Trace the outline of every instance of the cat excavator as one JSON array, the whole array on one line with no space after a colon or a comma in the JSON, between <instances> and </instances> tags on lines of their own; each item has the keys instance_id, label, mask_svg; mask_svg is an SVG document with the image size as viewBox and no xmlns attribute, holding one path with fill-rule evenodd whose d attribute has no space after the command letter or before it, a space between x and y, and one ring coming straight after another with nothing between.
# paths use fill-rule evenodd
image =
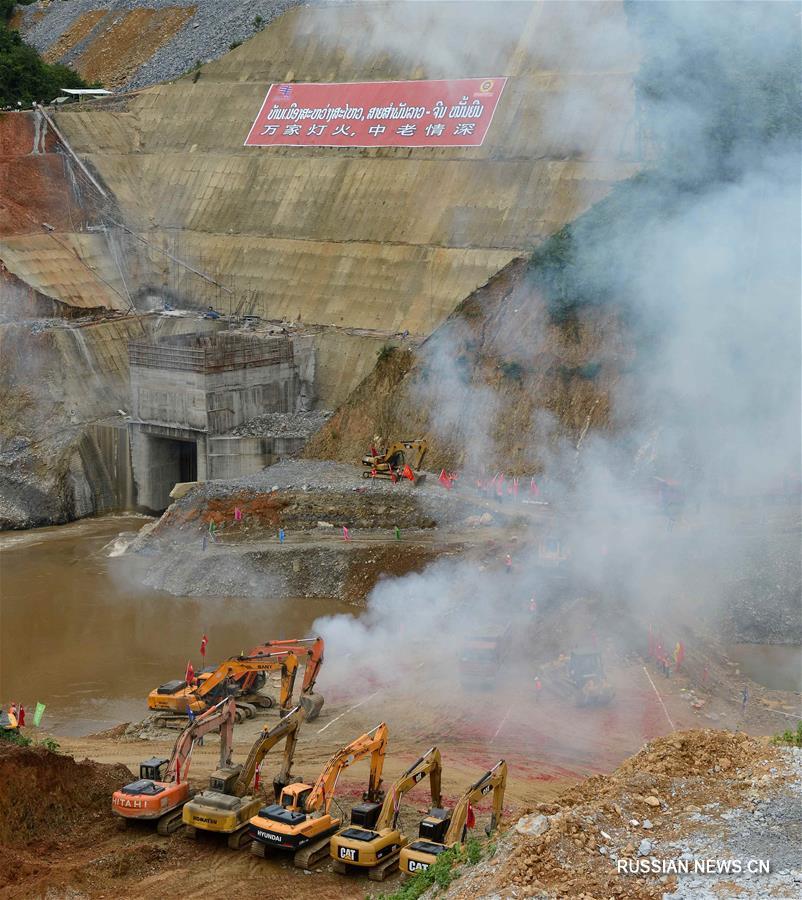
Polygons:
<instances>
[{"instance_id":1,"label":"cat excavator","mask_svg":"<svg viewBox=\"0 0 802 900\"><path fill-rule=\"evenodd\" d=\"M330 811L338 778L343 770L355 762L370 756L370 772L368 788L363 797L363 801L376 804L382 801L381 780L387 741L387 726L384 722L339 750L329 759L314 785L303 783L289 784L282 789L278 802L264 807L250 820L251 852L264 858L269 847L294 852L294 866L307 869L329 855L330 836L340 828L341 820L331 816Z\"/></svg>"},{"instance_id":2,"label":"cat excavator","mask_svg":"<svg viewBox=\"0 0 802 900\"><path fill-rule=\"evenodd\" d=\"M370 880L381 881L398 867L399 852L408 842L397 826L402 797L429 774L432 807L436 809L441 807L441 757L438 748L431 748L408 768L403 773L388 792L382 805L366 803L355 806L351 812L351 825L337 832L331 840L330 853L334 870L345 875L350 869L366 871Z\"/></svg>"},{"instance_id":3,"label":"cat excavator","mask_svg":"<svg viewBox=\"0 0 802 900\"><path fill-rule=\"evenodd\" d=\"M197 717L177 737L170 759L153 757L140 763L140 778L115 792L112 797L112 812L120 817L120 824L124 826L130 820L155 822L158 833L162 835L172 834L182 826L182 808L190 798L188 775L195 742L211 731L220 730L220 751L219 764L221 768L230 764L233 740L233 730L237 710L233 698L227 698Z\"/></svg>"},{"instance_id":4,"label":"cat excavator","mask_svg":"<svg viewBox=\"0 0 802 900\"><path fill-rule=\"evenodd\" d=\"M397 480L403 477L405 465L412 472L414 485L421 482L426 475L418 473L428 450L428 443L424 438L406 441L396 441L390 444L383 452L377 450L374 454L375 446L371 448L371 452L362 458L362 465L368 469L362 473L362 478L382 478Z\"/></svg>"},{"instance_id":5,"label":"cat excavator","mask_svg":"<svg viewBox=\"0 0 802 900\"><path fill-rule=\"evenodd\" d=\"M239 849L249 844L251 839L248 829L249 821L263 805L265 799L257 794L258 786L251 792L251 784L264 758L275 745L284 740L284 754L281 768L273 782L274 797L278 801L282 790L290 781L290 773L296 747L299 729L306 715L304 708L298 705L272 728L265 728L254 742L244 765L230 765L211 773L209 790L201 791L183 807L183 821L190 836L197 837L198 830L227 835L228 846L233 849Z\"/></svg>"},{"instance_id":6,"label":"cat excavator","mask_svg":"<svg viewBox=\"0 0 802 900\"><path fill-rule=\"evenodd\" d=\"M450 814L445 810L438 810L421 821L419 828L419 838L403 848L400 854L400 869L403 874L412 875L429 868L440 854L464 841L472 805L478 803L492 791L493 795L493 807L491 820L486 830L488 834L498 827L502 812L507 776L507 764L501 759L497 764L471 785L458 801Z\"/></svg>"},{"instance_id":7,"label":"cat excavator","mask_svg":"<svg viewBox=\"0 0 802 900\"><path fill-rule=\"evenodd\" d=\"M262 683L254 684L248 679L261 678L262 682L268 672L281 670L280 712L284 715L292 706L292 698L298 665L298 652L307 658L300 700L310 721L317 718L324 701L322 696L313 692L323 661L324 642L322 638L308 640L268 642L246 656L231 657L212 670L200 673L195 683L189 684L185 681L171 681L156 688L148 695L148 707L156 712L156 724L163 727L184 727L187 710L196 713L204 710L225 695L235 695L238 709L238 721L256 715L256 704L269 708L273 705L273 699L257 692Z\"/></svg>"}]
</instances>

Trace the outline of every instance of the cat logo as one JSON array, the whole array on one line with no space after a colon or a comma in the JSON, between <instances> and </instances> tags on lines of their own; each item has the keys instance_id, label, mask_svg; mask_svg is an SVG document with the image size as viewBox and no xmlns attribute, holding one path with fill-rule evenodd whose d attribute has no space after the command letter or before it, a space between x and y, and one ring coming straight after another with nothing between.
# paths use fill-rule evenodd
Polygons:
<instances>
[{"instance_id":1,"label":"cat logo","mask_svg":"<svg viewBox=\"0 0 802 900\"><path fill-rule=\"evenodd\" d=\"M416 773L413 777L413 782L416 784L425 777L425 771L423 771Z\"/></svg>"},{"instance_id":2,"label":"cat logo","mask_svg":"<svg viewBox=\"0 0 802 900\"><path fill-rule=\"evenodd\" d=\"M412 859L408 859L408 870L410 873L424 871L430 867L428 862L419 861Z\"/></svg>"},{"instance_id":3,"label":"cat logo","mask_svg":"<svg viewBox=\"0 0 802 900\"><path fill-rule=\"evenodd\" d=\"M339 849L339 859L351 862L356 862L358 859L358 849L341 846Z\"/></svg>"},{"instance_id":4,"label":"cat logo","mask_svg":"<svg viewBox=\"0 0 802 900\"><path fill-rule=\"evenodd\" d=\"M492 790L492 784L488 784L482 788L481 792L482 796L486 795L488 793Z\"/></svg>"}]
</instances>

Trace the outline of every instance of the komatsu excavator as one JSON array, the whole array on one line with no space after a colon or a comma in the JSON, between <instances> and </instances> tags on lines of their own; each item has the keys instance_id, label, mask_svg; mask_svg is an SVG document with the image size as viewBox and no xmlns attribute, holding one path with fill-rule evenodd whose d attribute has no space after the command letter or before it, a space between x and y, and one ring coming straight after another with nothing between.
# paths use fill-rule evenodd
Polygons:
<instances>
[{"instance_id":1,"label":"komatsu excavator","mask_svg":"<svg viewBox=\"0 0 802 900\"><path fill-rule=\"evenodd\" d=\"M182 826L182 808L190 798L188 778L192 752L195 742L209 732L220 729L220 748L219 767L229 766L233 741L233 729L237 712L234 700L229 697L206 711L185 728L176 740L170 759L153 757L140 763L140 778L115 792L112 798L112 812L119 816L124 824L131 820L156 822L158 834L171 835Z\"/></svg>"},{"instance_id":2,"label":"komatsu excavator","mask_svg":"<svg viewBox=\"0 0 802 900\"><path fill-rule=\"evenodd\" d=\"M303 783L289 784L282 789L278 803L263 807L250 822L251 850L256 856L265 857L267 849L272 847L294 853L294 863L297 867L308 868L328 856L330 839L340 826L341 820L330 816L330 810L338 778L343 769L360 760L370 756L370 773L367 792L363 795L363 800L370 803L379 803L383 798L381 779L387 740L387 725L382 723L370 731L336 752L328 761L314 785Z\"/></svg>"},{"instance_id":3,"label":"komatsu excavator","mask_svg":"<svg viewBox=\"0 0 802 900\"><path fill-rule=\"evenodd\" d=\"M428 444L425 438L407 441L397 441L392 443L383 451L372 452L362 458L362 464L367 470L362 473L362 478L384 478L397 480L403 477L405 466L408 466L413 476L412 482L416 484L423 480L424 475L419 472L421 466L428 449Z\"/></svg>"},{"instance_id":4,"label":"komatsu excavator","mask_svg":"<svg viewBox=\"0 0 802 900\"><path fill-rule=\"evenodd\" d=\"M351 869L366 871L370 880L381 881L398 867L400 849L407 844L408 840L397 827L402 797L429 774L432 807L437 810L441 805L441 757L438 748L431 748L405 771L388 792L382 805L366 803L355 806L351 812L351 825L337 832L331 840L330 853L335 871L345 874Z\"/></svg>"},{"instance_id":5,"label":"komatsu excavator","mask_svg":"<svg viewBox=\"0 0 802 900\"><path fill-rule=\"evenodd\" d=\"M271 729L266 728L255 740L244 765L231 765L217 770L210 776L210 788L200 792L183 807L183 821L190 835L196 838L198 830L228 835L227 844L233 849L239 849L250 843L251 837L248 831L249 820L256 815L265 802L255 789L251 794L251 784L260 765L267 754L276 744L284 739L285 745L282 767L273 782L274 797L278 801L282 790L290 781L290 773L300 727L306 715L305 710L299 705Z\"/></svg>"},{"instance_id":6,"label":"komatsu excavator","mask_svg":"<svg viewBox=\"0 0 802 900\"><path fill-rule=\"evenodd\" d=\"M478 804L488 793L493 792L493 807L491 820L486 830L488 834L498 827L502 812L507 776L507 766L505 760L501 760L470 787L458 801L450 815L444 810L440 810L422 820L419 827L419 838L403 848L400 855L400 869L403 874L412 875L429 868L440 854L464 841L466 834L466 826L472 804Z\"/></svg>"},{"instance_id":7,"label":"komatsu excavator","mask_svg":"<svg viewBox=\"0 0 802 900\"><path fill-rule=\"evenodd\" d=\"M212 671L201 673L195 683L190 685L185 681L174 681L163 684L148 695L148 706L157 713L156 724L165 727L182 726L188 711L195 713L202 711L227 694L235 696L238 710L238 721L255 716L256 708L255 703L268 708L273 705L272 699L254 691L247 693L243 691L243 685L247 685L248 676L263 676L270 671L281 670L280 710L283 715L291 708L298 661L295 650L300 650L307 658L300 702L305 708L310 721L317 717L323 705L323 697L312 692L323 662L324 642L320 637L311 641L273 642L263 645L253 655L233 657L225 661Z\"/></svg>"}]
</instances>

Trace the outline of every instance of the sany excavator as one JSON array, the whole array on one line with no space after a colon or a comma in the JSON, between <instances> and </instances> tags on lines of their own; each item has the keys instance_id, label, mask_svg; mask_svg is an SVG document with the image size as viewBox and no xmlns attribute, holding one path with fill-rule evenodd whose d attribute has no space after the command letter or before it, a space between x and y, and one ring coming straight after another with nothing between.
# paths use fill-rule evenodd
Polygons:
<instances>
[{"instance_id":1,"label":"sany excavator","mask_svg":"<svg viewBox=\"0 0 802 900\"><path fill-rule=\"evenodd\" d=\"M112 810L125 823L131 820L156 822L158 834L169 835L182 826L182 808L190 798L188 778L192 752L195 742L209 732L220 729L220 753L219 764L221 768L229 764L232 750L234 724L236 717L236 706L232 697L222 701L196 718L178 737L169 760L153 757L140 763L140 778L115 792L112 798Z\"/></svg>"},{"instance_id":2,"label":"sany excavator","mask_svg":"<svg viewBox=\"0 0 802 900\"><path fill-rule=\"evenodd\" d=\"M428 449L428 442L424 439L392 442L384 451L377 451L375 455L371 453L362 458L362 465L369 470L362 473L362 478L373 478L402 479L405 465L408 465L413 474L413 484L422 481L425 476L419 472L421 466Z\"/></svg>"},{"instance_id":3,"label":"sany excavator","mask_svg":"<svg viewBox=\"0 0 802 900\"><path fill-rule=\"evenodd\" d=\"M405 771L388 792L382 805L366 803L355 806L351 812L351 825L337 832L331 840L330 849L334 870L344 875L350 868L366 870L370 880L381 881L398 866L399 852L409 841L397 828L401 799L428 774L430 783L431 802L434 809L441 807L441 757L438 748L431 748Z\"/></svg>"},{"instance_id":4,"label":"sany excavator","mask_svg":"<svg viewBox=\"0 0 802 900\"><path fill-rule=\"evenodd\" d=\"M274 797L278 801L282 790L290 781L290 773L300 727L307 712L299 705L271 729L265 728L254 742L244 765L231 765L217 770L210 776L210 789L200 792L183 807L183 821L192 836L197 836L197 831L205 831L228 835L228 846L237 850L249 844L252 838L248 832L249 821L262 807L265 798L250 792L251 784L260 765L267 754L277 744L284 739L285 745L282 767L273 782Z\"/></svg>"},{"instance_id":5,"label":"sany excavator","mask_svg":"<svg viewBox=\"0 0 802 900\"><path fill-rule=\"evenodd\" d=\"M419 828L419 839L402 848L400 856L400 869L402 873L411 875L429 868L441 853L463 842L466 834L466 826L471 806L478 803L492 791L493 795L493 807L491 820L486 830L488 834L498 827L502 812L507 776L507 766L503 759L470 786L458 801L450 815L444 809L421 820Z\"/></svg>"},{"instance_id":6,"label":"sany excavator","mask_svg":"<svg viewBox=\"0 0 802 900\"><path fill-rule=\"evenodd\" d=\"M368 787L362 799L370 803L379 803L384 798L381 789L381 778L387 742L387 725L383 723L336 752L328 761L314 785L303 783L289 784L282 789L278 803L265 806L250 822L249 830L252 838L251 852L264 858L269 847L294 852L294 865L307 869L328 855L331 835L340 828L341 820L331 817L330 810L338 778L343 769L364 758L370 756L370 773Z\"/></svg>"},{"instance_id":7,"label":"sany excavator","mask_svg":"<svg viewBox=\"0 0 802 900\"><path fill-rule=\"evenodd\" d=\"M201 673L192 686L183 681L169 682L149 693L148 708L157 711L156 723L163 726L182 725L188 709L195 713L204 710L225 695L235 695L238 709L238 721L255 716L257 704L267 707L274 705L272 699L256 692L261 685L250 685L249 679L264 677L270 671L281 670L280 710L285 714L292 706L292 699L298 664L297 652L307 656L300 701L305 708L310 721L317 717L323 705L323 697L313 693L316 680L322 666L324 645L322 638L306 640L270 642L259 647L250 655L230 658L211 671Z\"/></svg>"}]
</instances>

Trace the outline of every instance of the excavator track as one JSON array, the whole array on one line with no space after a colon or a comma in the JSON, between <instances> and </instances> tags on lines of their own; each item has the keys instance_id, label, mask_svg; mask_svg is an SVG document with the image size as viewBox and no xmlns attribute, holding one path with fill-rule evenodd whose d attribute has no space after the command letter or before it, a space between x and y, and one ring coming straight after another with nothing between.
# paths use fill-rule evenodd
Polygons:
<instances>
[{"instance_id":1,"label":"excavator track","mask_svg":"<svg viewBox=\"0 0 802 900\"><path fill-rule=\"evenodd\" d=\"M167 813L158 820L157 827L157 832L161 835L167 836L173 834L183 827L182 808L180 805L178 808Z\"/></svg>"},{"instance_id":2,"label":"excavator track","mask_svg":"<svg viewBox=\"0 0 802 900\"><path fill-rule=\"evenodd\" d=\"M246 717L246 718L250 719L255 717L257 712L257 708L252 704L248 702L242 701L237 701L237 706L238 710L242 711Z\"/></svg>"},{"instance_id":3,"label":"excavator track","mask_svg":"<svg viewBox=\"0 0 802 900\"><path fill-rule=\"evenodd\" d=\"M368 878L373 881L379 882L384 881L386 877L398 869L400 855L400 850L367 871Z\"/></svg>"},{"instance_id":4,"label":"excavator track","mask_svg":"<svg viewBox=\"0 0 802 900\"><path fill-rule=\"evenodd\" d=\"M266 858L266 846L262 843L258 841L252 840L251 842L250 851L252 854L263 859Z\"/></svg>"},{"instance_id":5,"label":"excavator track","mask_svg":"<svg viewBox=\"0 0 802 900\"><path fill-rule=\"evenodd\" d=\"M230 834L227 839L227 843L228 847L234 850L239 850L247 847L249 843L252 843L248 829L248 823L245 823L242 827Z\"/></svg>"},{"instance_id":6,"label":"excavator track","mask_svg":"<svg viewBox=\"0 0 802 900\"><path fill-rule=\"evenodd\" d=\"M299 868L308 869L314 866L329 856L329 847L331 839L331 833L309 844L294 854L294 865Z\"/></svg>"}]
</instances>

